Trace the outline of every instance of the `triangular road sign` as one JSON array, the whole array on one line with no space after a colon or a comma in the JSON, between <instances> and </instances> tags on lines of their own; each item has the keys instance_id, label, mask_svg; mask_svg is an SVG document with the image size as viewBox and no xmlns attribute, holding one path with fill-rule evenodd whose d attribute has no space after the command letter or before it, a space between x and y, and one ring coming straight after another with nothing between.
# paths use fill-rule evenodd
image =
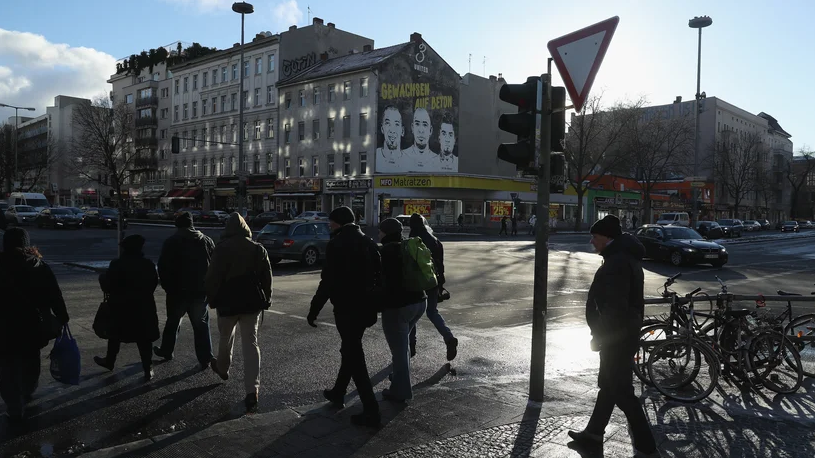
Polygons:
<instances>
[{"instance_id":1,"label":"triangular road sign","mask_svg":"<svg viewBox=\"0 0 815 458\"><path fill-rule=\"evenodd\" d=\"M554 61L560 73L576 111L581 111L589 93L619 21L619 17L615 16L609 19L553 40L549 42L547 46Z\"/></svg>"}]
</instances>

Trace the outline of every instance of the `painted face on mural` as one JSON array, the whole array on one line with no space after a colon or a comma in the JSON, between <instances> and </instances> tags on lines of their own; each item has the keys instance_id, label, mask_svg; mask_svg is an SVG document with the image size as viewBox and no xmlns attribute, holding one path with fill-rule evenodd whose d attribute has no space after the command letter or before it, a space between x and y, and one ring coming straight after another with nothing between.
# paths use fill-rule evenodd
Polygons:
<instances>
[{"instance_id":1,"label":"painted face on mural","mask_svg":"<svg viewBox=\"0 0 815 458\"><path fill-rule=\"evenodd\" d=\"M423 150L428 147L428 142L432 134L433 129L432 128L429 113L423 108L419 108L414 111L413 127L414 143L418 149Z\"/></svg>"},{"instance_id":2,"label":"painted face on mural","mask_svg":"<svg viewBox=\"0 0 815 458\"><path fill-rule=\"evenodd\" d=\"M401 139L404 135L405 130L402 121L401 113L395 107L388 107L385 111L382 123L381 130L384 136L385 142L385 148L391 150L399 150L401 145Z\"/></svg>"},{"instance_id":3,"label":"painted face on mural","mask_svg":"<svg viewBox=\"0 0 815 458\"><path fill-rule=\"evenodd\" d=\"M439 140L441 147L442 153L446 155L452 155L455 144L455 137L454 128L452 124L443 122L440 127Z\"/></svg>"}]
</instances>

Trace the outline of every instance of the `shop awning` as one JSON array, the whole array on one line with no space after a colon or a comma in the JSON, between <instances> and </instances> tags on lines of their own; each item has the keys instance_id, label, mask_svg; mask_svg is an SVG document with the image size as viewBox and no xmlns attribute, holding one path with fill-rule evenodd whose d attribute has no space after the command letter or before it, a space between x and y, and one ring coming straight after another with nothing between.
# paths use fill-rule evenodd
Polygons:
<instances>
[{"instance_id":1,"label":"shop awning","mask_svg":"<svg viewBox=\"0 0 815 458\"><path fill-rule=\"evenodd\" d=\"M175 188L171 190L167 193L166 197L171 198L177 197L181 196L184 192L186 190L179 188Z\"/></svg>"},{"instance_id":2,"label":"shop awning","mask_svg":"<svg viewBox=\"0 0 815 458\"><path fill-rule=\"evenodd\" d=\"M164 196L166 192L162 191L148 191L141 194L136 198L139 199L147 200L151 199L158 199Z\"/></svg>"},{"instance_id":3,"label":"shop awning","mask_svg":"<svg viewBox=\"0 0 815 458\"><path fill-rule=\"evenodd\" d=\"M183 195L182 194L181 198L194 199L200 197L203 192L204 191L200 188L191 188L187 190L186 190Z\"/></svg>"},{"instance_id":4,"label":"shop awning","mask_svg":"<svg viewBox=\"0 0 815 458\"><path fill-rule=\"evenodd\" d=\"M273 196L278 197L312 197L316 195L316 193L277 193Z\"/></svg>"}]
</instances>

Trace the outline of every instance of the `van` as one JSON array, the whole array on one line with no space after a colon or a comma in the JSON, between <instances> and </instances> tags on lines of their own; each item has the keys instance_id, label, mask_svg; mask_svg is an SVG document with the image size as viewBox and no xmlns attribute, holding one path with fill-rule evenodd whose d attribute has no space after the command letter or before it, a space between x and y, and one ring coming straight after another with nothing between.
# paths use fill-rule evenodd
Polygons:
<instances>
[{"instance_id":1,"label":"van","mask_svg":"<svg viewBox=\"0 0 815 458\"><path fill-rule=\"evenodd\" d=\"M25 205L33 207L38 212L46 208L50 208L50 205L44 194L40 193L32 193L14 192L9 195L8 202L9 205Z\"/></svg>"},{"instance_id":2,"label":"van","mask_svg":"<svg viewBox=\"0 0 815 458\"><path fill-rule=\"evenodd\" d=\"M689 215L687 212L679 212L675 213L665 213L660 216L656 224L663 225L675 225L688 227L690 226Z\"/></svg>"}]
</instances>

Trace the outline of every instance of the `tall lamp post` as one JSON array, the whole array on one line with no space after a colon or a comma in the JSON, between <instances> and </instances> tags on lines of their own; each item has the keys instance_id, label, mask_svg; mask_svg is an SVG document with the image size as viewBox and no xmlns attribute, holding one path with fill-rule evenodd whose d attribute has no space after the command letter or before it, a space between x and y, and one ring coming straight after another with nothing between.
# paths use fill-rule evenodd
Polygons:
<instances>
[{"instance_id":1,"label":"tall lamp post","mask_svg":"<svg viewBox=\"0 0 815 458\"><path fill-rule=\"evenodd\" d=\"M701 81L701 49L702 29L712 25L712 19L707 16L703 16L690 19L688 24L690 28L698 29L698 49L697 72L697 88L695 96L696 103L695 110L695 137L694 160L694 177L699 175L700 137L700 118L701 110L700 105L702 97L700 85ZM699 188L693 187L693 212L691 218L691 227L696 227L696 223L698 219L698 212Z\"/></svg>"},{"instance_id":2,"label":"tall lamp post","mask_svg":"<svg viewBox=\"0 0 815 458\"><path fill-rule=\"evenodd\" d=\"M35 108L14 106L6 104L0 103L0 107L13 108L15 111L15 140L14 142L15 160L14 179L16 180L18 176L18 144L19 140L18 135L18 124L19 120L18 111L20 109L31 111L35 111ZM7 188L10 192L11 188L11 183L7 183Z\"/></svg>"},{"instance_id":3,"label":"tall lamp post","mask_svg":"<svg viewBox=\"0 0 815 458\"><path fill-rule=\"evenodd\" d=\"M232 6L232 10L241 15L241 28L240 71L240 93L239 98L240 102L239 115L239 133L238 174L239 184L237 196L238 202L238 211L243 217L245 208L246 194L246 171L243 166L244 162L244 107L245 103L244 98L244 74L245 70L244 55L244 31L245 15L254 13L254 9L252 4L245 2L235 2Z\"/></svg>"}]
</instances>

